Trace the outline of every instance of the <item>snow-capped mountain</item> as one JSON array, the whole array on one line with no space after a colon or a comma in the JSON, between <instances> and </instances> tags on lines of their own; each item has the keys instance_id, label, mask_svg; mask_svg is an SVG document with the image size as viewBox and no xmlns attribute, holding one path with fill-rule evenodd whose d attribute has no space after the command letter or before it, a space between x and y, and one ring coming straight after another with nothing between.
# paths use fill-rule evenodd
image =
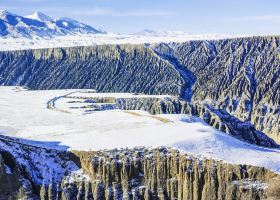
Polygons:
<instances>
[{"instance_id":1,"label":"snow-capped mountain","mask_svg":"<svg viewBox=\"0 0 280 200\"><path fill-rule=\"evenodd\" d=\"M34 12L33 14L25 16L27 18L37 20L42 22L49 21L53 21L53 20L52 18L48 16L43 13L39 12Z\"/></svg>"},{"instance_id":2,"label":"snow-capped mountain","mask_svg":"<svg viewBox=\"0 0 280 200\"><path fill-rule=\"evenodd\" d=\"M189 34L182 31L156 30L145 29L142 31L132 34L121 34L110 32L106 32L69 18L62 18L54 19L40 12L36 12L30 15L22 16L17 15L4 10L0 10L0 51L27 49L49 48L60 47L86 46L93 45L116 44L132 44L155 43L184 42L194 40L213 40L237 37L243 37L240 35L208 34L198 34L200 35Z\"/></svg>"},{"instance_id":3,"label":"snow-capped mountain","mask_svg":"<svg viewBox=\"0 0 280 200\"><path fill-rule=\"evenodd\" d=\"M67 18L52 19L52 18L40 12L36 12L31 15L25 16L20 16L9 12L5 10L0 10L0 36L4 37L21 38L34 38L38 37L43 38L51 38L55 36L75 35L86 34L105 33L101 31L83 23Z\"/></svg>"}]
</instances>

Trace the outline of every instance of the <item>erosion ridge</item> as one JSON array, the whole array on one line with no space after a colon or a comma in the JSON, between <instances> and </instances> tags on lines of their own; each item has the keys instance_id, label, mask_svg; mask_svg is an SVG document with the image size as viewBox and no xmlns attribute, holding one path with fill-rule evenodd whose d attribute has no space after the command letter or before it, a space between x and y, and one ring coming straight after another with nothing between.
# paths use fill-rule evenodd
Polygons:
<instances>
[{"instance_id":1,"label":"erosion ridge","mask_svg":"<svg viewBox=\"0 0 280 200\"><path fill-rule=\"evenodd\" d=\"M237 119L253 124L256 129L265 133L279 143L280 123L279 115L280 111L280 55L280 36L270 36L268 37L254 37L230 39L207 41L191 41L183 43L177 43L150 45L110 45L66 48L46 49L0 52L0 85L17 85L26 86L32 89L90 88L95 89L99 92L133 92L149 94L167 94L184 98L189 101L207 104L216 109L222 109Z\"/></svg>"},{"instance_id":2,"label":"erosion ridge","mask_svg":"<svg viewBox=\"0 0 280 200\"><path fill-rule=\"evenodd\" d=\"M175 43L171 44L160 44L155 47L160 53L173 57L183 66L193 74L196 79L192 88L192 102L204 102L217 108L224 109L232 115L243 121L250 121L259 130L264 132L274 139L279 142L280 124L279 114L280 112L280 78L279 56L280 36L270 36L268 37L254 37L212 41L196 41L179 44Z\"/></svg>"},{"instance_id":3,"label":"erosion ridge","mask_svg":"<svg viewBox=\"0 0 280 200\"><path fill-rule=\"evenodd\" d=\"M23 141L1 136L0 141L1 148L0 155L0 180L7 182L7 187L0 187L0 198L5 199L29 198L34 199L121 199L235 199L261 199L266 198L269 180L278 176L280 176L263 168L246 165L233 165L219 160L215 160L204 158L198 158L182 153L178 151L165 148L150 149L142 148L96 151L76 151L72 152L40 148L26 144Z\"/></svg>"}]
</instances>

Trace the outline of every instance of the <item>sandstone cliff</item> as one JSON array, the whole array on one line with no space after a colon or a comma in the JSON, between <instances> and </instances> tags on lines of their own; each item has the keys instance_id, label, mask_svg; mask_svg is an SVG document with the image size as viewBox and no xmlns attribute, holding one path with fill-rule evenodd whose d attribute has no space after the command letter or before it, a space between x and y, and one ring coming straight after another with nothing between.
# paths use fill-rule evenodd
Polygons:
<instances>
[{"instance_id":1,"label":"sandstone cliff","mask_svg":"<svg viewBox=\"0 0 280 200\"><path fill-rule=\"evenodd\" d=\"M226 199L230 200L239 199L249 200L250 199L265 199L269 187L268 182L271 178L275 178L279 176L271 171L258 167L243 165L233 165L219 160L215 160L204 158L197 158L178 151L165 148L149 149L142 148L100 151L92 152L83 152L79 151L71 152L39 148L25 143L27 142L6 137L1 137L0 142L1 146L0 151L0 178L2 186L0 188L0 199L77 199L183 199L203 199L207 200Z\"/></svg>"}]
</instances>

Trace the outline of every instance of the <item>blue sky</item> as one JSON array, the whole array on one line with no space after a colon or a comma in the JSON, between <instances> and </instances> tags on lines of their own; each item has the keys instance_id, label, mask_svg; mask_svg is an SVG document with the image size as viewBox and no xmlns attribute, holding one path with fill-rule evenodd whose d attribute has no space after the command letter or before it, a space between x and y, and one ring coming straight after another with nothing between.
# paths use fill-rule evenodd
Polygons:
<instances>
[{"instance_id":1,"label":"blue sky","mask_svg":"<svg viewBox=\"0 0 280 200\"><path fill-rule=\"evenodd\" d=\"M253 34L257 35L264 34L280 34L280 0L0 0L0 9L5 9L20 15L26 15L36 11L40 11L54 18L61 17L70 17L98 28L108 31L123 33L132 33L147 29L177 30L181 30L191 34L217 33L224 34Z\"/></svg>"}]
</instances>

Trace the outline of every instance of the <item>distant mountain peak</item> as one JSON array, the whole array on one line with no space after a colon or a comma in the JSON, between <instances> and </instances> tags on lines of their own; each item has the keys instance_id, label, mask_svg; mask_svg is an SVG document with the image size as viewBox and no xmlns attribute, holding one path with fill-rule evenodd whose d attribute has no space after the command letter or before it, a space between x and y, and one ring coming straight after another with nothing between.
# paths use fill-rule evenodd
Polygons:
<instances>
[{"instance_id":1,"label":"distant mountain peak","mask_svg":"<svg viewBox=\"0 0 280 200\"><path fill-rule=\"evenodd\" d=\"M1 9L0 10L0 14L8 14L9 12L7 10Z\"/></svg>"},{"instance_id":2,"label":"distant mountain peak","mask_svg":"<svg viewBox=\"0 0 280 200\"><path fill-rule=\"evenodd\" d=\"M33 14L25 16L27 18L33 19L36 20L43 22L49 21L53 21L54 20L50 17L41 12L36 11L36 12L33 13Z\"/></svg>"},{"instance_id":3,"label":"distant mountain peak","mask_svg":"<svg viewBox=\"0 0 280 200\"><path fill-rule=\"evenodd\" d=\"M0 19L4 19L7 15L11 15L16 16L15 14L11 13L6 10L2 9L0 9Z\"/></svg>"},{"instance_id":4,"label":"distant mountain peak","mask_svg":"<svg viewBox=\"0 0 280 200\"><path fill-rule=\"evenodd\" d=\"M11 38L52 38L58 36L69 36L85 34L105 33L101 31L83 23L79 22L75 20L63 18L59 19L53 19L45 14L41 12L35 12L32 14L24 17L19 15L13 14L5 10L0 10L0 37Z\"/></svg>"}]
</instances>

